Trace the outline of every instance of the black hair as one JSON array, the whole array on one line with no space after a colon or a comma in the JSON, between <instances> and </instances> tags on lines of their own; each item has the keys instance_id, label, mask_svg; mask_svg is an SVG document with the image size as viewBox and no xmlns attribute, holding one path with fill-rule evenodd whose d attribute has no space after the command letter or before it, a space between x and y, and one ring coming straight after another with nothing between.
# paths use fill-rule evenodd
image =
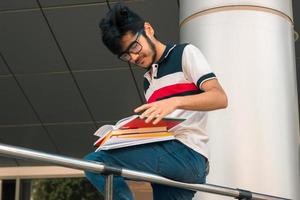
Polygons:
<instances>
[{"instance_id":1,"label":"black hair","mask_svg":"<svg viewBox=\"0 0 300 200\"><path fill-rule=\"evenodd\" d=\"M110 10L108 12L104 18L103 18L99 24L99 26L102 32L102 40L106 47L113 53L118 55L122 52L121 46L121 42L120 42L122 37L129 32L135 34L142 29L143 29L145 21L137 14L132 11L127 7L119 3L118 3Z\"/></svg>"}]
</instances>

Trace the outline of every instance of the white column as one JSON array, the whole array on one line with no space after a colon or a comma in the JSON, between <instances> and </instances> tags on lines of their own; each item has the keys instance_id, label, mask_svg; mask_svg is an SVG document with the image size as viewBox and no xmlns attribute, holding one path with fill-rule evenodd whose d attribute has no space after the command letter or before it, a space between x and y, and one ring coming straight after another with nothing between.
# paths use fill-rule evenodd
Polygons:
<instances>
[{"instance_id":1,"label":"white column","mask_svg":"<svg viewBox=\"0 0 300 200\"><path fill-rule=\"evenodd\" d=\"M294 46L294 37L292 10L292 0L180 0L180 32L181 42L189 42L199 47L216 73L219 80L224 87L229 99L229 107L225 110L210 112L207 130L210 136L211 164L211 171L208 177L208 183L251 190L252 191L294 199L300 199L299 190L299 155L297 143L299 132L298 111ZM195 199L230 199L221 196L196 194Z\"/></svg>"},{"instance_id":2,"label":"white column","mask_svg":"<svg viewBox=\"0 0 300 200\"><path fill-rule=\"evenodd\" d=\"M19 177L16 178L15 193L15 200L20 200L20 193L21 185L21 181Z\"/></svg>"}]
</instances>

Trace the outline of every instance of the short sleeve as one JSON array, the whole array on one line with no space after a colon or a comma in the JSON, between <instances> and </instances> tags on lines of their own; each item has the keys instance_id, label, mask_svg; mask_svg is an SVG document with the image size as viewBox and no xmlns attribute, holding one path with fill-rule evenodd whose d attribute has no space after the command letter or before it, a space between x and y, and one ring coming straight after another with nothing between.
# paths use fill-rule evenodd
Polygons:
<instances>
[{"instance_id":1,"label":"short sleeve","mask_svg":"<svg viewBox=\"0 0 300 200\"><path fill-rule=\"evenodd\" d=\"M184 48L182 58L182 68L185 75L188 80L191 81L197 85L201 90L202 88L202 84L206 81L211 79L215 79L216 77L212 70L211 69L207 61L204 56L198 48L193 45L189 44Z\"/></svg>"}]
</instances>

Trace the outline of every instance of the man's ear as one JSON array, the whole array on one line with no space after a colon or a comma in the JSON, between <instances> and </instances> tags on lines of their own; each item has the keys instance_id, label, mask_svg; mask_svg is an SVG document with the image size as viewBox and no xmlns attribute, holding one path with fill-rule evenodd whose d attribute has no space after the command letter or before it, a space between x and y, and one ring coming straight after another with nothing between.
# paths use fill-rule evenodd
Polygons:
<instances>
[{"instance_id":1,"label":"man's ear","mask_svg":"<svg viewBox=\"0 0 300 200\"><path fill-rule=\"evenodd\" d=\"M150 23L146 22L144 24L144 29L146 33L149 38L153 38L154 34L154 29L152 27Z\"/></svg>"}]
</instances>

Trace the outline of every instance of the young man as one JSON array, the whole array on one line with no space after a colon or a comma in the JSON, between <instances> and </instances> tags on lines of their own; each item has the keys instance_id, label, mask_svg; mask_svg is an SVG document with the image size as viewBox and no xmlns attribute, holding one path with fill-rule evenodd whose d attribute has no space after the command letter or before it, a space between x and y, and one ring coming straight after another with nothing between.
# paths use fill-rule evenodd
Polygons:
<instances>
[{"instance_id":1,"label":"young man","mask_svg":"<svg viewBox=\"0 0 300 200\"><path fill-rule=\"evenodd\" d=\"M145 118L146 122L155 124L165 116L183 118L187 119L174 130L176 140L140 145L112 150L96 152L87 155L85 159L104 163L108 165L120 167L157 174L177 181L193 183L205 183L208 160L208 153L206 145L208 137L204 130L208 111L227 107L227 97L200 51L194 46L190 44L166 45L160 42L155 36L155 32L151 25L126 7L118 3L99 24L102 31L102 40L109 50L124 61L133 63L145 69L144 90L147 103L133 110L141 114L141 118ZM153 191L153 200L190 200L196 192L151 183ZM114 199L133 199L131 192L122 177L115 177L114 182ZM86 176L97 189L103 193L104 189L104 179L102 175L86 171Z\"/></svg>"}]
</instances>

